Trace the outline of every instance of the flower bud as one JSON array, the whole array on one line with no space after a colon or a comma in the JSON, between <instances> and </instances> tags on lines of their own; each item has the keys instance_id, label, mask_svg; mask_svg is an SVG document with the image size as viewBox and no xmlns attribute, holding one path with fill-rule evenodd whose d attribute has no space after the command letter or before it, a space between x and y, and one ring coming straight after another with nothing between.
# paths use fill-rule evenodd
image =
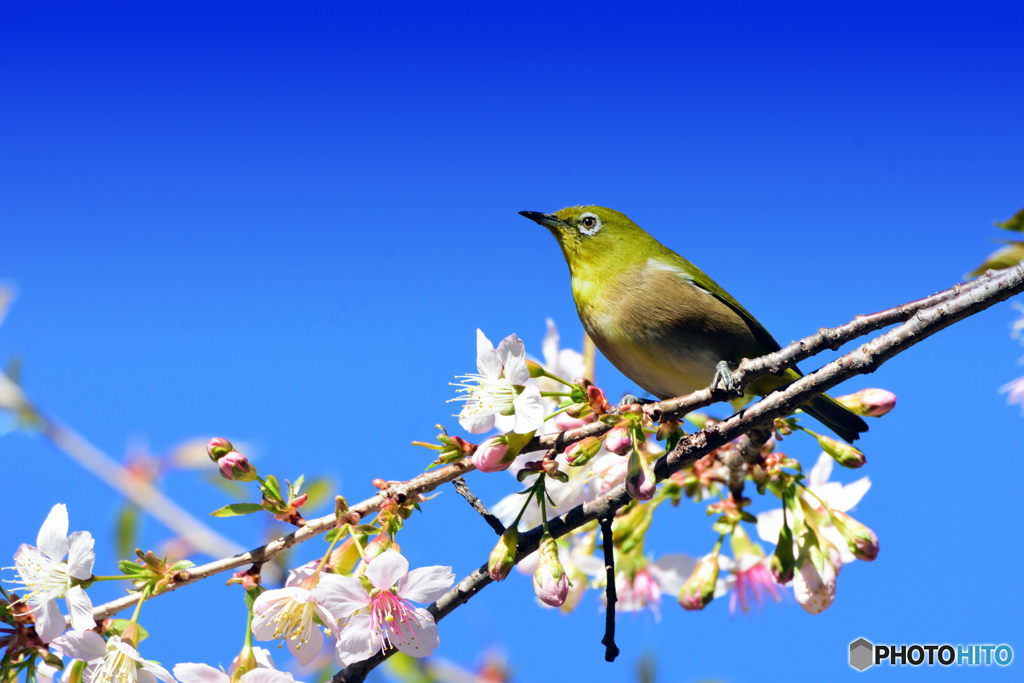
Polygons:
<instances>
[{"instance_id":1,"label":"flower bud","mask_svg":"<svg viewBox=\"0 0 1024 683\"><path fill-rule=\"evenodd\" d=\"M488 564L488 573L493 581L501 581L506 577L515 563L515 558L518 540L518 529L513 525L505 530L489 557Z\"/></svg>"},{"instance_id":2,"label":"flower bud","mask_svg":"<svg viewBox=\"0 0 1024 683\"><path fill-rule=\"evenodd\" d=\"M584 465L592 459L600 450L602 442L600 438L591 436L572 444L566 448L565 453L567 462L570 466L577 467Z\"/></svg>"},{"instance_id":3,"label":"flower bud","mask_svg":"<svg viewBox=\"0 0 1024 683\"><path fill-rule=\"evenodd\" d=\"M806 552L802 552L797 561L797 565L793 580L794 595L799 604L810 614L819 614L828 608L835 599L836 585L836 573L835 568L830 560L824 556L816 543L806 547Z\"/></svg>"},{"instance_id":4,"label":"flower bud","mask_svg":"<svg viewBox=\"0 0 1024 683\"><path fill-rule=\"evenodd\" d=\"M611 407L607 400L602 389L593 385L589 385L586 389L587 396L592 410L599 415L603 415L607 413Z\"/></svg>"},{"instance_id":5,"label":"flower bud","mask_svg":"<svg viewBox=\"0 0 1024 683\"><path fill-rule=\"evenodd\" d=\"M769 561L769 568L773 577L778 584L783 585L794 579L795 560L793 549L793 538L791 528L783 524L775 550Z\"/></svg>"},{"instance_id":6,"label":"flower bud","mask_svg":"<svg viewBox=\"0 0 1024 683\"><path fill-rule=\"evenodd\" d=\"M207 451L212 461L218 462L220 458L235 450L234 448L228 440L221 438L212 438L207 445Z\"/></svg>"},{"instance_id":7,"label":"flower bud","mask_svg":"<svg viewBox=\"0 0 1024 683\"><path fill-rule=\"evenodd\" d=\"M656 490L656 479L646 459L634 449L629 457L625 482L627 491L632 498L641 501L647 501L652 499Z\"/></svg>"},{"instance_id":8,"label":"flower bud","mask_svg":"<svg viewBox=\"0 0 1024 683\"><path fill-rule=\"evenodd\" d=\"M351 573L360 559L359 551L352 538L348 538L332 551L328 561L328 565L334 573L347 575Z\"/></svg>"},{"instance_id":9,"label":"flower bud","mask_svg":"<svg viewBox=\"0 0 1024 683\"><path fill-rule=\"evenodd\" d=\"M565 412L557 414L554 420L554 424L559 431L564 431L581 427L596 420L598 416L594 413L590 412L581 417L574 417Z\"/></svg>"},{"instance_id":10,"label":"flower bud","mask_svg":"<svg viewBox=\"0 0 1024 683\"><path fill-rule=\"evenodd\" d=\"M623 427L615 427L607 433L604 442L606 450L617 455L625 455L633 448L632 439L629 430Z\"/></svg>"},{"instance_id":11,"label":"flower bud","mask_svg":"<svg viewBox=\"0 0 1024 683\"><path fill-rule=\"evenodd\" d=\"M537 568L533 576L533 584L536 595L544 604L554 607L562 606L568 596L570 584L566 573L559 560L559 554L557 543L548 533L544 533L539 545L538 554L539 559Z\"/></svg>"},{"instance_id":12,"label":"flower bud","mask_svg":"<svg viewBox=\"0 0 1024 683\"><path fill-rule=\"evenodd\" d=\"M255 467L251 465L245 456L235 451L231 451L221 456L217 461L221 476L229 480L244 482L249 482L254 481L257 477L257 471Z\"/></svg>"},{"instance_id":13,"label":"flower bud","mask_svg":"<svg viewBox=\"0 0 1024 683\"><path fill-rule=\"evenodd\" d=\"M867 388L853 394L839 397L836 400L850 410L860 415L875 417L880 417L891 411L896 406L896 395L883 389Z\"/></svg>"},{"instance_id":14,"label":"flower bud","mask_svg":"<svg viewBox=\"0 0 1024 683\"><path fill-rule=\"evenodd\" d=\"M833 525L839 532L847 543L850 552L858 559L864 561L873 561L877 556L879 549L879 544L877 536L872 530L843 512L836 510L830 510L829 514Z\"/></svg>"},{"instance_id":15,"label":"flower bud","mask_svg":"<svg viewBox=\"0 0 1024 683\"><path fill-rule=\"evenodd\" d=\"M471 462L479 471L487 473L501 471L507 469L512 461L504 462L510 448L506 443L502 443L498 438L492 438L479 445L472 457Z\"/></svg>"},{"instance_id":16,"label":"flower bud","mask_svg":"<svg viewBox=\"0 0 1024 683\"><path fill-rule=\"evenodd\" d=\"M373 539L369 541L364 549L363 557L368 562L392 547L397 550L397 546L386 532L380 532Z\"/></svg>"},{"instance_id":17,"label":"flower bud","mask_svg":"<svg viewBox=\"0 0 1024 683\"><path fill-rule=\"evenodd\" d=\"M866 458L863 453L856 448L850 445L825 436L815 434L811 433L816 437L819 444L825 452L829 454L838 464L844 467L854 469L862 467L866 462Z\"/></svg>"},{"instance_id":18,"label":"flower bud","mask_svg":"<svg viewBox=\"0 0 1024 683\"><path fill-rule=\"evenodd\" d=\"M722 542L718 542L711 553L700 560L691 575L684 584L679 594L678 599L681 606L688 611L702 610L711 602L714 596L719 570L718 557Z\"/></svg>"}]
</instances>

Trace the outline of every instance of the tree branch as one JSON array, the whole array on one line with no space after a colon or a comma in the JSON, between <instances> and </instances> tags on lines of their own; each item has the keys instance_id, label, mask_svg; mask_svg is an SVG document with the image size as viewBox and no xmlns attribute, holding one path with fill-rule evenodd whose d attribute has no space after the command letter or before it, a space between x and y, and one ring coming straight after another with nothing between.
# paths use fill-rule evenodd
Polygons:
<instances>
[{"instance_id":1,"label":"tree branch","mask_svg":"<svg viewBox=\"0 0 1024 683\"><path fill-rule=\"evenodd\" d=\"M457 491L488 524L499 536L503 534L505 530L504 526L498 518L491 513L488 509L470 490L463 477L460 476L452 480L452 482Z\"/></svg>"},{"instance_id":2,"label":"tree branch","mask_svg":"<svg viewBox=\"0 0 1024 683\"><path fill-rule=\"evenodd\" d=\"M614 516L599 519L599 523L601 528L606 575L606 604L605 635L601 642L606 646L605 658L606 662L613 662L619 654L619 649L614 642L616 610L615 606L617 601L616 588L616 574L614 562L614 551L612 527Z\"/></svg>"},{"instance_id":3,"label":"tree branch","mask_svg":"<svg viewBox=\"0 0 1024 683\"><path fill-rule=\"evenodd\" d=\"M654 470L657 480L661 481L732 440L755 429L771 425L774 419L787 415L811 398L856 375L874 372L887 360L952 324L1024 291L1024 260L1015 267L986 275L986 280L972 286L956 287L923 300L933 305L923 308L918 301L874 315L884 319L900 309L912 308L914 312L906 322L783 388L774 392L729 418L680 440L673 450L655 463ZM556 538L563 536L591 521L610 518L631 499L623 483L548 522L548 531ZM427 608L438 622L490 583L487 566L482 565ZM368 672L387 657L391 653L378 655L340 671L334 678L334 683L347 683L363 680ZM517 563L537 549L544 529L537 527L520 536L516 558ZM868 316L863 316L837 329L855 330ZM787 353L798 341L781 351L764 358ZM688 397L671 400L683 406ZM596 426L588 425L573 432ZM555 438L565 438L566 431ZM794 358L804 358L795 352Z\"/></svg>"}]
</instances>

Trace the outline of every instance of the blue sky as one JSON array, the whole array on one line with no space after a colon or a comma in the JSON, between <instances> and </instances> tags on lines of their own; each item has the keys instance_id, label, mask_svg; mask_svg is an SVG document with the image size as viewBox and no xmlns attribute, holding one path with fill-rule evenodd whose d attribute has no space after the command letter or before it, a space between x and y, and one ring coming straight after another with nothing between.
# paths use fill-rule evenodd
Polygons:
<instances>
[{"instance_id":1,"label":"blue sky","mask_svg":"<svg viewBox=\"0 0 1024 683\"><path fill-rule=\"evenodd\" d=\"M406 479L430 459L408 442L430 437L437 421L453 427L450 379L473 368L476 327L496 340L515 331L538 356L547 316L557 321L565 343L578 348L581 334L561 253L547 232L515 213L589 203L617 208L712 275L784 342L951 286L991 251L992 223L1024 206L1021 8L1005 3L930 3L663 5L510 3L362 6L309 3L287 8L258 3L7 5L0 12L0 275L21 293L0 331L0 358L21 354L25 388L40 406L116 457L141 438L158 454L195 435L222 435L253 443L259 469L282 476L329 474L351 501L370 495L372 478ZM441 656L469 665L489 647L503 647L522 681L591 676L628 682L643 651L656 651L663 680L757 681L778 665L809 675L853 676L845 661L849 641L1007 643L1019 649L1022 596L1012 587L1022 556L1013 473L1024 421L996 390L1020 373L1009 327L1016 315L1008 302L941 333L848 387L883 386L899 395L899 406L860 442L870 462L864 471L875 484L855 513L882 539L878 561L844 568L833 608L811 618L792 599L750 617L730 617L723 600L695 616L665 600L660 625L647 614L619 618L620 661L603 662L602 616L593 594L568 618L535 607L529 581L520 577L489 588L441 624ZM53 503L68 503L73 527L97 535L98 573L115 568L109 531L119 500L40 439L11 433L0 440L12 512L0 533L0 550L30 541ZM164 661L229 662L242 627L238 593L214 582L153 601L142 616L153 632L143 654ZM445 490L399 538L413 565L450 564L461 577L483 562L495 539L452 490ZM647 545L651 552L707 553L714 539L702 510L686 506L660 514ZM200 515L230 501L190 473L175 473L162 486L172 497ZM476 474L468 483L491 504L516 486L510 476ZM246 547L258 544L262 527L250 518L212 522ZM614 397L634 387L601 358L597 381ZM150 521L143 543L155 548L168 534ZM817 451L794 439L791 453L811 464ZM943 673L1004 678L1011 673L994 669ZM307 560L321 548L317 541L299 552Z\"/></svg>"}]
</instances>

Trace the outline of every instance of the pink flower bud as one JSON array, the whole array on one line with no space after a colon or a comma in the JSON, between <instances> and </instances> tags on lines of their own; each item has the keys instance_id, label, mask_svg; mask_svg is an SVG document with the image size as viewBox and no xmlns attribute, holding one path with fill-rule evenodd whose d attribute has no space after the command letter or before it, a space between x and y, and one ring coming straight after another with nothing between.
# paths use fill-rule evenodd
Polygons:
<instances>
[{"instance_id":1,"label":"pink flower bud","mask_svg":"<svg viewBox=\"0 0 1024 683\"><path fill-rule=\"evenodd\" d=\"M851 553L858 559L865 561L872 561L876 558L879 551L879 544L877 536L872 530L843 512L830 509L829 513L833 524L845 540Z\"/></svg>"},{"instance_id":2,"label":"pink flower bud","mask_svg":"<svg viewBox=\"0 0 1024 683\"><path fill-rule=\"evenodd\" d=\"M634 450L629 457L625 482L627 491L632 498L641 501L649 501L654 497L656 490L656 482L654 474L644 457Z\"/></svg>"},{"instance_id":3,"label":"pink flower bud","mask_svg":"<svg viewBox=\"0 0 1024 683\"><path fill-rule=\"evenodd\" d=\"M235 451L232 451L220 457L217 461L221 476L229 480L244 482L250 482L255 480L257 476L256 468L251 465L245 456Z\"/></svg>"},{"instance_id":4,"label":"pink flower bud","mask_svg":"<svg viewBox=\"0 0 1024 683\"><path fill-rule=\"evenodd\" d=\"M228 440L221 438L212 438L207 445L207 451L212 461L217 462L221 458L234 450L233 446Z\"/></svg>"},{"instance_id":5,"label":"pink flower bud","mask_svg":"<svg viewBox=\"0 0 1024 683\"><path fill-rule=\"evenodd\" d=\"M622 427L616 427L607 433L604 441L606 450L619 455L625 455L633 448L632 439L628 430Z\"/></svg>"},{"instance_id":6,"label":"pink flower bud","mask_svg":"<svg viewBox=\"0 0 1024 683\"><path fill-rule=\"evenodd\" d=\"M533 576L533 582L535 593L542 602L552 607L559 607L565 602L569 592L570 583L567 575L559 561L557 544L549 534L545 533L541 540L538 552L539 560L537 568Z\"/></svg>"},{"instance_id":7,"label":"pink flower bud","mask_svg":"<svg viewBox=\"0 0 1024 683\"><path fill-rule=\"evenodd\" d=\"M896 395L886 390L875 388L867 388L853 394L840 397L836 400L852 411L864 416L880 417L891 411L896 405Z\"/></svg>"},{"instance_id":8,"label":"pink flower bud","mask_svg":"<svg viewBox=\"0 0 1024 683\"><path fill-rule=\"evenodd\" d=\"M489 557L488 566L488 572L492 580L499 581L504 579L514 565L518 539L518 529L514 526L505 530Z\"/></svg>"},{"instance_id":9,"label":"pink flower bud","mask_svg":"<svg viewBox=\"0 0 1024 683\"><path fill-rule=\"evenodd\" d=\"M471 459L472 464L480 471L486 473L502 471L510 467L511 461L505 463L504 461L509 449L508 445L495 439L491 439L478 446Z\"/></svg>"},{"instance_id":10,"label":"pink flower bud","mask_svg":"<svg viewBox=\"0 0 1024 683\"><path fill-rule=\"evenodd\" d=\"M856 448L848 444L820 435L814 434L819 444L825 452L829 454L838 464L846 468L855 469L859 468L866 464L866 458L864 454Z\"/></svg>"},{"instance_id":11,"label":"pink flower bud","mask_svg":"<svg viewBox=\"0 0 1024 683\"><path fill-rule=\"evenodd\" d=\"M711 552L700 560L691 575L684 584L679 594L678 599L681 606L688 611L702 610L711 602L714 596L719 570L718 557L721 545L720 541Z\"/></svg>"},{"instance_id":12,"label":"pink flower bud","mask_svg":"<svg viewBox=\"0 0 1024 683\"><path fill-rule=\"evenodd\" d=\"M597 415L591 412L581 418L573 417L567 413L563 412L558 414L554 419L555 426L560 431L564 431L581 427L596 420Z\"/></svg>"}]
</instances>

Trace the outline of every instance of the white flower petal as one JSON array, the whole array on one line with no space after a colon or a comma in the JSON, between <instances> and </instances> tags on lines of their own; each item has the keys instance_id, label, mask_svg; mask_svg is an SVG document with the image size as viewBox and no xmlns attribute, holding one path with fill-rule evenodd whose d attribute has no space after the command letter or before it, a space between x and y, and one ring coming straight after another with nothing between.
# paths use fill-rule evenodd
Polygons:
<instances>
[{"instance_id":1,"label":"white flower petal","mask_svg":"<svg viewBox=\"0 0 1024 683\"><path fill-rule=\"evenodd\" d=\"M519 434L525 434L538 429L544 423L544 409L543 400L537 387L532 385L527 387L521 394L514 399L513 404L516 419L514 431Z\"/></svg>"},{"instance_id":2,"label":"white flower petal","mask_svg":"<svg viewBox=\"0 0 1024 683\"><path fill-rule=\"evenodd\" d=\"M91 578L95 559L94 540L90 533L86 531L78 531L71 534L68 538L69 552L67 574L74 578L84 580Z\"/></svg>"},{"instance_id":3,"label":"white flower petal","mask_svg":"<svg viewBox=\"0 0 1024 683\"><path fill-rule=\"evenodd\" d=\"M501 341L497 350L497 356L504 366L505 378L511 385L523 385L529 380L530 374L526 358L525 344L514 334Z\"/></svg>"},{"instance_id":4,"label":"white flower petal","mask_svg":"<svg viewBox=\"0 0 1024 683\"><path fill-rule=\"evenodd\" d=\"M175 666L173 670L175 677L183 683L228 683L230 679L227 674L206 664L200 663L180 663Z\"/></svg>"},{"instance_id":5,"label":"white flower petal","mask_svg":"<svg viewBox=\"0 0 1024 683\"><path fill-rule=\"evenodd\" d=\"M241 677L242 683L295 683L291 673L269 669L263 669L256 669L248 672Z\"/></svg>"},{"instance_id":6,"label":"white flower petal","mask_svg":"<svg viewBox=\"0 0 1024 683\"><path fill-rule=\"evenodd\" d=\"M166 669L156 662L147 660L142 663L142 670L151 674L165 683L176 683L176 682L172 675Z\"/></svg>"},{"instance_id":7,"label":"white flower petal","mask_svg":"<svg viewBox=\"0 0 1024 683\"><path fill-rule=\"evenodd\" d=\"M54 505L40 529L37 538L36 546L52 559L57 561L62 560L68 551L67 535L69 524L67 509L63 503Z\"/></svg>"},{"instance_id":8,"label":"white flower petal","mask_svg":"<svg viewBox=\"0 0 1024 683\"><path fill-rule=\"evenodd\" d=\"M33 609L36 631L43 643L48 643L64 632L66 627L65 620L59 609L55 599L51 599L38 606Z\"/></svg>"},{"instance_id":9,"label":"white flower petal","mask_svg":"<svg viewBox=\"0 0 1024 683\"><path fill-rule=\"evenodd\" d=\"M813 488L819 487L828 481L832 472L834 461L832 457L826 453L822 451L817 462L808 475L807 486Z\"/></svg>"},{"instance_id":10,"label":"white flower petal","mask_svg":"<svg viewBox=\"0 0 1024 683\"><path fill-rule=\"evenodd\" d=\"M763 540L773 544L777 544L783 527L783 508L779 508L762 512L757 514L757 529L759 537Z\"/></svg>"},{"instance_id":11,"label":"white flower petal","mask_svg":"<svg viewBox=\"0 0 1024 683\"><path fill-rule=\"evenodd\" d=\"M477 334L477 368L479 373L484 376L491 379L496 379L500 376L502 369L501 363L495 350L493 345L478 327Z\"/></svg>"},{"instance_id":12,"label":"white flower petal","mask_svg":"<svg viewBox=\"0 0 1024 683\"><path fill-rule=\"evenodd\" d=\"M316 559L290 570L286 582L286 587L299 587L302 582L313 574L317 569L321 559Z\"/></svg>"},{"instance_id":13,"label":"white flower petal","mask_svg":"<svg viewBox=\"0 0 1024 683\"><path fill-rule=\"evenodd\" d=\"M829 506L836 510L844 512L852 510L863 497L870 488L871 484L869 477L864 477L845 486L839 491L831 496L827 500Z\"/></svg>"},{"instance_id":14,"label":"white flower petal","mask_svg":"<svg viewBox=\"0 0 1024 683\"><path fill-rule=\"evenodd\" d=\"M339 621L344 620L358 610L370 605L370 598L359 579L354 577L331 574L325 574L320 577L318 585L313 589L313 594L317 601L322 606Z\"/></svg>"},{"instance_id":15,"label":"white flower petal","mask_svg":"<svg viewBox=\"0 0 1024 683\"><path fill-rule=\"evenodd\" d=\"M495 416L492 414L470 414L472 409L477 405L477 401L467 402L461 411L458 420L461 427L471 434L482 434L488 432L493 428L495 421Z\"/></svg>"},{"instance_id":16,"label":"white flower petal","mask_svg":"<svg viewBox=\"0 0 1024 683\"><path fill-rule=\"evenodd\" d=\"M306 631L306 633L296 638L286 638L287 645L292 654L299 660L301 666L306 666L312 662L320 652L322 648L324 640L324 635L320 628L310 620L311 628ZM300 641L304 635L308 641L302 644Z\"/></svg>"},{"instance_id":17,"label":"white flower petal","mask_svg":"<svg viewBox=\"0 0 1024 683\"><path fill-rule=\"evenodd\" d=\"M144 664L144 660L141 657L136 649L129 644L121 640L120 636L113 636L108 642L108 652L111 645L124 655L140 664Z\"/></svg>"},{"instance_id":18,"label":"white flower petal","mask_svg":"<svg viewBox=\"0 0 1024 683\"><path fill-rule=\"evenodd\" d=\"M585 376L586 371L586 367L583 355L575 350L568 349L564 349L559 352L558 359L557 370L553 373L569 381L573 381L577 378Z\"/></svg>"},{"instance_id":19,"label":"white flower petal","mask_svg":"<svg viewBox=\"0 0 1024 683\"><path fill-rule=\"evenodd\" d=\"M390 589L404 575L408 572L409 566L408 560L393 549L389 549L369 562L365 575L374 587L381 590Z\"/></svg>"},{"instance_id":20,"label":"white flower petal","mask_svg":"<svg viewBox=\"0 0 1024 683\"><path fill-rule=\"evenodd\" d=\"M397 589L398 596L415 602L426 603L431 603L443 595L452 586L455 577L451 567L437 566L416 568L398 580Z\"/></svg>"},{"instance_id":21,"label":"white flower petal","mask_svg":"<svg viewBox=\"0 0 1024 683\"><path fill-rule=\"evenodd\" d=\"M719 598L727 594L734 587L736 579L734 575L730 574L724 579L719 577L716 581L713 598Z\"/></svg>"},{"instance_id":22,"label":"white flower petal","mask_svg":"<svg viewBox=\"0 0 1024 683\"><path fill-rule=\"evenodd\" d=\"M264 648L256 646L252 648L258 667L272 669L276 669L276 666L270 651Z\"/></svg>"},{"instance_id":23,"label":"white flower petal","mask_svg":"<svg viewBox=\"0 0 1024 683\"><path fill-rule=\"evenodd\" d=\"M76 660L86 662L103 658L107 651L106 641L93 630L71 630L54 639L50 644L50 649Z\"/></svg>"},{"instance_id":24,"label":"white flower petal","mask_svg":"<svg viewBox=\"0 0 1024 683\"><path fill-rule=\"evenodd\" d=\"M74 586L66 593L66 599L70 614L72 628L78 630L86 630L94 628L96 624L93 618L93 606L91 600L84 590L81 586Z\"/></svg>"},{"instance_id":25,"label":"white flower petal","mask_svg":"<svg viewBox=\"0 0 1024 683\"><path fill-rule=\"evenodd\" d=\"M389 622L387 629L390 642L402 653L415 657L425 657L431 655L439 644L439 637L436 625L431 614L423 609L415 609L416 614L419 618L418 623L408 620Z\"/></svg>"},{"instance_id":26,"label":"white flower petal","mask_svg":"<svg viewBox=\"0 0 1024 683\"><path fill-rule=\"evenodd\" d=\"M344 667L356 662L365 660L374 653L370 643L370 636L371 616L365 612L351 618L341 629L336 642L336 660L339 665Z\"/></svg>"},{"instance_id":27,"label":"white flower petal","mask_svg":"<svg viewBox=\"0 0 1024 683\"><path fill-rule=\"evenodd\" d=\"M682 554L669 554L663 556L653 563L647 565L647 570L658 585L662 592L671 595L677 595L686 581L692 574L698 563L698 559Z\"/></svg>"}]
</instances>

